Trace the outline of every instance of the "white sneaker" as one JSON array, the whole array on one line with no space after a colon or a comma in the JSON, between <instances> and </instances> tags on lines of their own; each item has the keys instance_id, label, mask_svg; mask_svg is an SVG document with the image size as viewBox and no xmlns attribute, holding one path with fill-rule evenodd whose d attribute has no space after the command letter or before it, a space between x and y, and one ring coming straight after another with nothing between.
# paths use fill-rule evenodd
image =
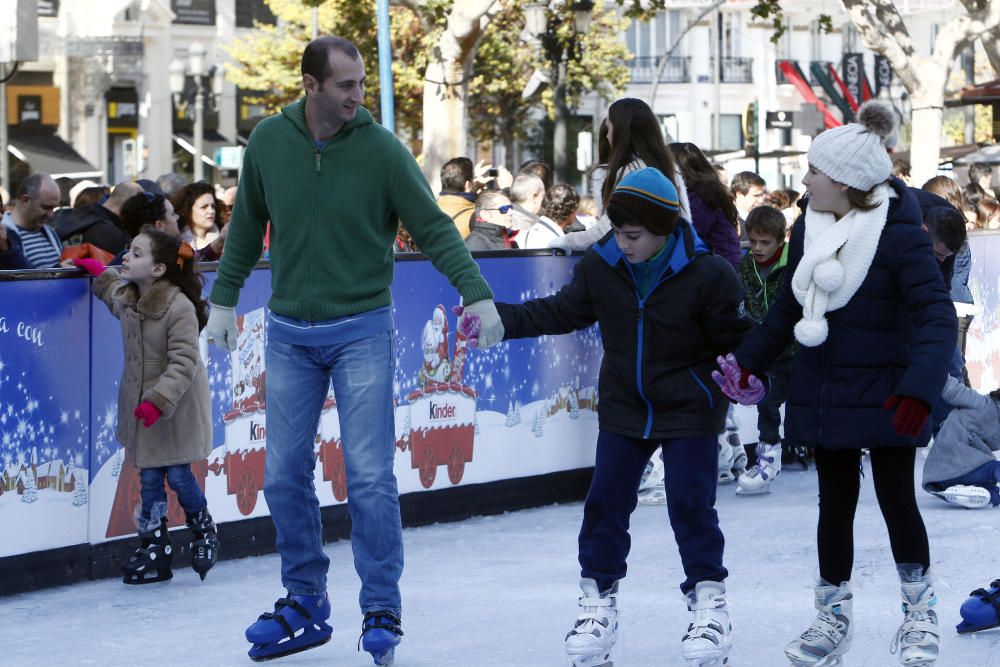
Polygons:
<instances>
[{"instance_id":1,"label":"white sneaker","mask_svg":"<svg viewBox=\"0 0 1000 667\"><path fill-rule=\"evenodd\" d=\"M899 649L899 660L902 665L909 667L928 667L934 665L939 655L940 633L937 615L933 608L937 601L934 589L928 576L922 574L922 567L901 565L900 569L904 619L890 647L890 651L893 655ZM903 570L907 567L915 568L909 576Z\"/></svg>"},{"instance_id":2,"label":"white sneaker","mask_svg":"<svg viewBox=\"0 0 1000 667\"><path fill-rule=\"evenodd\" d=\"M738 479L737 494L744 495L764 494L770 491L770 485L781 471L781 445L762 442L756 446L757 463L746 470Z\"/></svg>"},{"instance_id":3,"label":"white sneaker","mask_svg":"<svg viewBox=\"0 0 1000 667\"><path fill-rule=\"evenodd\" d=\"M724 430L717 438L718 444L718 466L719 484L725 484L735 481L735 477L732 471L734 460L734 451L727 438L727 434Z\"/></svg>"},{"instance_id":4,"label":"white sneaker","mask_svg":"<svg viewBox=\"0 0 1000 667\"><path fill-rule=\"evenodd\" d=\"M583 595L577 600L582 611L577 618L573 628L565 637L565 649L575 667L596 667L608 663L611 650L618 637L619 629L619 611L617 603L618 585L617 581L608 591L599 592L594 579L584 578L579 581Z\"/></svg>"},{"instance_id":5,"label":"white sneaker","mask_svg":"<svg viewBox=\"0 0 1000 667\"><path fill-rule=\"evenodd\" d=\"M810 627L797 638L785 646L784 651L791 663L797 667L834 667L843 664L842 656L849 650L853 634L853 596L846 582L837 587L823 581L814 588L815 606L819 613Z\"/></svg>"},{"instance_id":6,"label":"white sneaker","mask_svg":"<svg viewBox=\"0 0 1000 667\"><path fill-rule=\"evenodd\" d=\"M704 667L720 667L726 664L732 644L732 627L727 606L724 582L704 581L697 584L695 590L685 596L688 608L694 615L682 640L682 654L688 664Z\"/></svg>"},{"instance_id":7,"label":"white sneaker","mask_svg":"<svg viewBox=\"0 0 1000 667\"><path fill-rule=\"evenodd\" d=\"M982 487L971 485L954 485L947 488L943 491L932 491L931 493L949 503L970 509L979 509L990 505L990 494L988 490Z\"/></svg>"}]
</instances>

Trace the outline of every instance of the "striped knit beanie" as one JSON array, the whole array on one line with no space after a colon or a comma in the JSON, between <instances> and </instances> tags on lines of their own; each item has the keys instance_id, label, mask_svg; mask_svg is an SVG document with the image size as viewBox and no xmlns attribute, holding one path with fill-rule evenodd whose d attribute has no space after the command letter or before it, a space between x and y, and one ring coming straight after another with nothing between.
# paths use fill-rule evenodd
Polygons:
<instances>
[{"instance_id":1,"label":"striped knit beanie","mask_svg":"<svg viewBox=\"0 0 1000 667\"><path fill-rule=\"evenodd\" d=\"M638 223L655 235L666 236L673 232L679 213L678 193L673 183L656 168L646 167L627 174L620 179L612 193L609 205L614 204L626 210L633 215Z\"/></svg>"}]
</instances>

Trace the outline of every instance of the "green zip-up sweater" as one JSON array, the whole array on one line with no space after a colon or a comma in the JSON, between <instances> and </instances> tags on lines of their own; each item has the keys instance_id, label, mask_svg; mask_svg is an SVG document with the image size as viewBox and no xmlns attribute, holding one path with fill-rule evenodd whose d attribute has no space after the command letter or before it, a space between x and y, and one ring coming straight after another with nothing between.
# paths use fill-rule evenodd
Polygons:
<instances>
[{"instance_id":1,"label":"green zip-up sweater","mask_svg":"<svg viewBox=\"0 0 1000 667\"><path fill-rule=\"evenodd\" d=\"M364 107L319 150L306 127L304 98L284 108L281 113L261 121L249 138L230 230L210 298L215 305L234 307L247 277L261 256L266 226L270 220L271 310L282 315L308 321L318 321L365 312L392 304L390 290L394 269L393 243L400 218L422 251L459 292L466 305L494 297L451 219L439 209L427 182L411 154L390 131L375 123Z\"/></svg>"}]
</instances>

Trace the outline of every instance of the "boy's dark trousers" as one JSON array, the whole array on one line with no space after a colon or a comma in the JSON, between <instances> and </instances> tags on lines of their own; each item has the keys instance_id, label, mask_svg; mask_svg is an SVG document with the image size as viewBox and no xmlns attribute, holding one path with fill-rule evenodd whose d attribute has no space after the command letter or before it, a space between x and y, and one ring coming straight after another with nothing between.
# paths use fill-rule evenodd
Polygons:
<instances>
[{"instance_id":1,"label":"boy's dark trousers","mask_svg":"<svg viewBox=\"0 0 1000 667\"><path fill-rule=\"evenodd\" d=\"M579 538L579 557L582 577L595 579L600 590L606 590L626 575L626 560L630 549L629 520L637 505L637 491L644 468L657 446L662 446L668 514L677 544L686 578L681 585L682 593L687 594L701 581L724 581L729 574L723 565L724 539L714 506L716 498L718 446L716 436L690 437L657 441L623 436L601 430L599 434L594 475L584 507L584 516Z\"/></svg>"},{"instance_id":2,"label":"boy's dark trousers","mask_svg":"<svg viewBox=\"0 0 1000 667\"><path fill-rule=\"evenodd\" d=\"M774 362L768 370L767 375L770 381L769 390L763 401L757 405L758 419L759 441L768 444L777 444L781 442L779 431L781 420L780 407L786 401L792 360L787 359Z\"/></svg>"}]
</instances>

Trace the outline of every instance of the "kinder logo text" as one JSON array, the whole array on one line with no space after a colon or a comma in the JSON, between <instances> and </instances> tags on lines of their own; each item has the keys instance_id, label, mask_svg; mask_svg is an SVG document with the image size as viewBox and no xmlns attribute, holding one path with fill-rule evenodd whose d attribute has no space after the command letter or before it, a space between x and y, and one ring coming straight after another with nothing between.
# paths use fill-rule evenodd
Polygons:
<instances>
[{"instance_id":1,"label":"kinder logo text","mask_svg":"<svg viewBox=\"0 0 1000 667\"><path fill-rule=\"evenodd\" d=\"M250 426L250 441L262 441L266 439L266 429L263 424L257 423L251 421Z\"/></svg>"},{"instance_id":2,"label":"kinder logo text","mask_svg":"<svg viewBox=\"0 0 1000 667\"><path fill-rule=\"evenodd\" d=\"M456 415L456 406L449 404L442 404L431 402L429 405L429 416L430 420L454 419Z\"/></svg>"}]
</instances>

